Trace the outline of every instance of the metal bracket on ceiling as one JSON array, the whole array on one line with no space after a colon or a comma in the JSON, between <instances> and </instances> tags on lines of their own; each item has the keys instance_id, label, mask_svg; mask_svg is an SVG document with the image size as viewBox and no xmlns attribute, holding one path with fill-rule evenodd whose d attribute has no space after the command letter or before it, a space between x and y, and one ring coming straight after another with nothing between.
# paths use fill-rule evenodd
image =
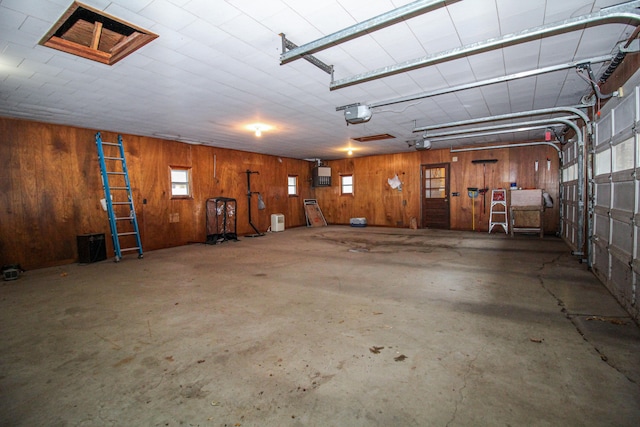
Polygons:
<instances>
[{"instance_id":1,"label":"metal bracket on ceiling","mask_svg":"<svg viewBox=\"0 0 640 427\"><path fill-rule=\"evenodd\" d=\"M337 107L336 106L336 111L342 111L352 107L356 107L362 105L362 104L358 102L359 103L355 103L341 106Z\"/></svg>"},{"instance_id":2,"label":"metal bracket on ceiling","mask_svg":"<svg viewBox=\"0 0 640 427\"><path fill-rule=\"evenodd\" d=\"M576 69L578 75L588 83L591 85L593 92L599 100L608 99L615 96L619 96L617 91L615 91L610 94L603 94L600 90L599 85L600 83L596 82L595 77L593 73L592 68L590 63L588 63L579 65ZM609 76L613 71L613 70L609 72L607 69ZM601 81L603 84L606 80L601 79ZM582 72L586 72L586 75ZM619 62L615 65L619 64ZM615 69L615 67L612 68Z\"/></svg>"},{"instance_id":3,"label":"metal bracket on ceiling","mask_svg":"<svg viewBox=\"0 0 640 427\"><path fill-rule=\"evenodd\" d=\"M637 38L632 40L627 43L624 43L619 46L619 51L626 54L627 53L636 53L640 52L640 39Z\"/></svg>"},{"instance_id":4,"label":"metal bracket on ceiling","mask_svg":"<svg viewBox=\"0 0 640 427\"><path fill-rule=\"evenodd\" d=\"M417 0L410 3L339 31L303 45L295 48L290 52L283 51L281 55L281 65L295 60L307 54L312 54L325 49L356 38L422 14L447 6L461 0Z\"/></svg>"},{"instance_id":5,"label":"metal bracket on ceiling","mask_svg":"<svg viewBox=\"0 0 640 427\"><path fill-rule=\"evenodd\" d=\"M598 12L571 18L516 32L450 49L437 53L410 60L334 81L330 86L330 90L335 90L397 74L453 60L472 55L519 44L539 38L561 34L592 26L615 23L622 23L632 25L640 23L640 15L636 10L640 5L640 0L635 0L626 3L602 9Z\"/></svg>"},{"instance_id":6,"label":"metal bracket on ceiling","mask_svg":"<svg viewBox=\"0 0 640 427\"><path fill-rule=\"evenodd\" d=\"M312 55L308 54L305 54L301 57L327 73L331 76L331 83L334 79L334 69L333 65L328 65L318 59ZM298 46L286 38L285 33L280 34L282 41L282 52L283 54L289 50L297 48Z\"/></svg>"}]
</instances>

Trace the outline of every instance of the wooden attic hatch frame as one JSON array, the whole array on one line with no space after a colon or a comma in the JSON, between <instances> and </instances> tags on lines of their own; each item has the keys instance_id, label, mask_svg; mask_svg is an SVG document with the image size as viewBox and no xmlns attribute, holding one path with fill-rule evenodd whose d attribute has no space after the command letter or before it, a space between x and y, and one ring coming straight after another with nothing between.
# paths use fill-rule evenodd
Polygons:
<instances>
[{"instance_id":1,"label":"wooden attic hatch frame","mask_svg":"<svg viewBox=\"0 0 640 427\"><path fill-rule=\"evenodd\" d=\"M158 37L156 34L130 24L78 2L74 2L40 41L39 44L108 65L112 65Z\"/></svg>"}]
</instances>

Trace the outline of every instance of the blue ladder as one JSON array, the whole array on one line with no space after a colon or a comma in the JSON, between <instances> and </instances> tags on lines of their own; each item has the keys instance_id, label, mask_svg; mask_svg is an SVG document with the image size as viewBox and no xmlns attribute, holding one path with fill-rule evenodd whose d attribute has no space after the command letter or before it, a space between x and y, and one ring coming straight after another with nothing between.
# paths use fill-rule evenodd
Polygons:
<instances>
[{"instance_id":1,"label":"blue ladder","mask_svg":"<svg viewBox=\"0 0 640 427\"><path fill-rule=\"evenodd\" d=\"M97 147L106 204L114 248L115 262L119 262L122 257L122 252L133 251L138 251L138 258L143 258L143 252L134 205L121 135L118 135L118 143L103 142L99 131L95 138ZM123 248L121 241L131 242L132 237L136 237L134 246ZM105 155L105 150L113 155ZM107 170L107 163L112 167ZM123 194L126 194L126 200L124 200ZM123 210L128 207L128 212ZM116 194L116 200L112 197ZM117 229L120 224L120 231Z\"/></svg>"}]
</instances>

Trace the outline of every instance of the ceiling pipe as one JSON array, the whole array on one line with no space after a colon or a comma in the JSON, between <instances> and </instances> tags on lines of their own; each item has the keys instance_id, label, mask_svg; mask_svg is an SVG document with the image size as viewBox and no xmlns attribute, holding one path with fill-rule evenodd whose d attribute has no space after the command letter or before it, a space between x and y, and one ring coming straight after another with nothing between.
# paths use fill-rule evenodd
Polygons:
<instances>
[{"instance_id":1,"label":"ceiling pipe","mask_svg":"<svg viewBox=\"0 0 640 427\"><path fill-rule=\"evenodd\" d=\"M546 141L539 141L537 142L522 143L510 144L498 145L490 146L474 147L459 149L455 149L451 148L449 152L453 153L473 151L489 150L493 149L514 148L519 147L532 146L547 145L552 147L561 155L561 150L558 146L553 143Z\"/></svg>"},{"instance_id":2,"label":"ceiling pipe","mask_svg":"<svg viewBox=\"0 0 640 427\"><path fill-rule=\"evenodd\" d=\"M466 125L480 123L532 116L546 114L570 112L580 117L584 122L587 128L587 132L591 135L591 123L587 115L576 107L565 106L567 107L556 107L541 109L491 116L442 124L419 127L414 127L413 132L418 132Z\"/></svg>"},{"instance_id":3,"label":"ceiling pipe","mask_svg":"<svg viewBox=\"0 0 640 427\"><path fill-rule=\"evenodd\" d=\"M558 126L561 124L545 124L547 125L534 126L530 126L511 129L496 130L484 132L480 132L466 135L458 135L435 137L431 138L430 136L425 137L433 142L436 142L448 140L454 140L464 138L491 136L503 134L522 132L534 130L543 129L549 128L554 126Z\"/></svg>"},{"instance_id":4,"label":"ceiling pipe","mask_svg":"<svg viewBox=\"0 0 640 427\"><path fill-rule=\"evenodd\" d=\"M578 118L577 116L566 116L564 117L530 121L505 124L500 124L475 128L462 129L423 134L423 138L433 139L446 136L453 136L461 138L466 137L480 136L478 132L492 131L502 129L507 129L511 132L516 132L525 131L531 129L518 129L522 126L535 126L540 125L539 128L543 128L553 123L558 123L573 127L575 126L574 130L578 129L576 125L570 120L574 120ZM464 136L465 134L469 134L472 133L473 135ZM492 134L491 132L487 134Z\"/></svg>"},{"instance_id":5,"label":"ceiling pipe","mask_svg":"<svg viewBox=\"0 0 640 427\"><path fill-rule=\"evenodd\" d=\"M397 23L402 21L437 9L461 0L418 0L375 17L331 34L316 40L297 47L282 53L280 57L281 65L291 62L302 57L328 48Z\"/></svg>"},{"instance_id":6,"label":"ceiling pipe","mask_svg":"<svg viewBox=\"0 0 640 427\"><path fill-rule=\"evenodd\" d=\"M633 25L631 22L640 23L640 15L634 10L640 6L640 0L636 0L619 5L605 8L597 12L544 25L497 37L455 48L392 65L331 82L329 90L334 90L421 68L471 55L517 44L541 38L565 33L587 27L610 23L620 23Z\"/></svg>"},{"instance_id":7,"label":"ceiling pipe","mask_svg":"<svg viewBox=\"0 0 640 427\"><path fill-rule=\"evenodd\" d=\"M518 79L574 68L584 64L592 64L611 61L615 58L613 54L590 58L580 61L575 61L541 68L533 70L524 71L508 75L452 87L445 88L413 95L406 96L384 101L380 101L367 104L370 108L385 106L427 98L439 95L461 91L493 84L506 82ZM342 107L337 107L336 111L344 110L347 106Z\"/></svg>"}]
</instances>

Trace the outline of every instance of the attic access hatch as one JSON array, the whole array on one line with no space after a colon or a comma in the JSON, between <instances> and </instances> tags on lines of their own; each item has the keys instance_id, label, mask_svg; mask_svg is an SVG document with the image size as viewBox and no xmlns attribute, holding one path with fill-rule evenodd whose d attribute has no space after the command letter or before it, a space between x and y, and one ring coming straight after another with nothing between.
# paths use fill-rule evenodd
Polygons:
<instances>
[{"instance_id":1,"label":"attic access hatch","mask_svg":"<svg viewBox=\"0 0 640 427\"><path fill-rule=\"evenodd\" d=\"M108 65L112 65L158 37L158 35L130 24L78 2L74 2L40 41L39 44L45 46Z\"/></svg>"}]
</instances>

